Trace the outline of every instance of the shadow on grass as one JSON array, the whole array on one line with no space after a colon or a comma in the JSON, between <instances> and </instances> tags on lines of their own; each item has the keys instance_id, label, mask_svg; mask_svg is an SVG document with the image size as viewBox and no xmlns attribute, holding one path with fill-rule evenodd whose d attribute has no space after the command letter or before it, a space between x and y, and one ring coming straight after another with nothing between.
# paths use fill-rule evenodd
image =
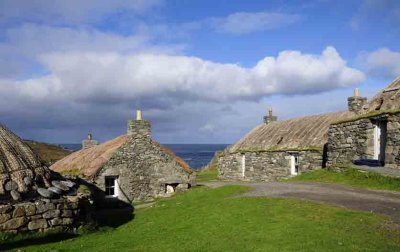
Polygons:
<instances>
[{"instance_id":1,"label":"shadow on grass","mask_svg":"<svg viewBox=\"0 0 400 252\"><path fill-rule=\"evenodd\" d=\"M60 241L74 238L78 236L77 234L67 233L56 233L52 234L44 234L40 236L37 236L37 234L30 234L32 235L26 234L25 236L17 235L13 237L11 237L10 241L1 241L0 244L0 251L6 251L28 246L44 244L49 243L59 242Z\"/></svg>"},{"instance_id":2,"label":"shadow on grass","mask_svg":"<svg viewBox=\"0 0 400 252\"><path fill-rule=\"evenodd\" d=\"M125 206L127 207L113 208L106 208L98 210L96 214L96 217L99 227L109 227L116 228L134 219L134 213L133 215L134 208L131 206Z\"/></svg>"}]
</instances>

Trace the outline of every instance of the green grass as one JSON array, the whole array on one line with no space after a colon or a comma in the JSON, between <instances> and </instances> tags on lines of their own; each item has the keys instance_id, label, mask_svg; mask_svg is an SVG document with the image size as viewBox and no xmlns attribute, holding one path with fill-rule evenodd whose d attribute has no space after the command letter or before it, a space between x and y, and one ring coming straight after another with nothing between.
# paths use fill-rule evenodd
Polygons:
<instances>
[{"instance_id":1,"label":"green grass","mask_svg":"<svg viewBox=\"0 0 400 252\"><path fill-rule=\"evenodd\" d=\"M327 182L336 183L358 187L374 189L387 190L400 191L400 178L393 178L381 175L377 173L369 172L362 172L355 169L350 168L346 168L341 172L337 172L325 169L316 170L306 173L300 175L287 180L285 181L312 181Z\"/></svg>"},{"instance_id":2,"label":"green grass","mask_svg":"<svg viewBox=\"0 0 400 252\"><path fill-rule=\"evenodd\" d=\"M239 198L234 196L249 190L245 187L235 186L229 186L216 189L209 189L204 187L196 188L185 194L180 194L173 198L158 200L154 207L137 210L133 220L115 229L83 235L67 240L56 242L53 238L51 243L20 248L27 251L169 251L400 251L400 231L388 230L382 224L388 219L371 213L357 212L331 206L297 200L264 198L260 197L250 198ZM16 248L19 244L23 244L23 239L16 240L9 239L4 243L10 248Z\"/></svg>"},{"instance_id":3,"label":"green grass","mask_svg":"<svg viewBox=\"0 0 400 252\"><path fill-rule=\"evenodd\" d=\"M208 170L203 170L196 174L196 181L201 182L214 180L218 180L218 173L216 169L206 169Z\"/></svg>"}]
</instances>

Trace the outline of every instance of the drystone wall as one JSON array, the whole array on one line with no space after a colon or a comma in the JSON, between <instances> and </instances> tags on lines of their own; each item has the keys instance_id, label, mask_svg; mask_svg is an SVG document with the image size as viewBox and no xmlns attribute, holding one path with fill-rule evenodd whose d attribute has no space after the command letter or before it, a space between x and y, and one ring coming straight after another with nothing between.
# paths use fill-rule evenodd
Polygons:
<instances>
[{"instance_id":1,"label":"drystone wall","mask_svg":"<svg viewBox=\"0 0 400 252\"><path fill-rule=\"evenodd\" d=\"M283 178L287 178L291 176L291 165L290 163L291 157L294 152L282 151L276 151L270 152L266 151L264 152L252 152L222 153L218 159L218 175L220 179L229 180L260 181L272 181ZM323 158L322 151L308 151L299 151L294 153L299 156L299 174L312 170L321 168L322 166ZM244 161L244 177L243 174L243 159Z\"/></svg>"},{"instance_id":2,"label":"drystone wall","mask_svg":"<svg viewBox=\"0 0 400 252\"><path fill-rule=\"evenodd\" d=\"M53 231L58 232L73 231L79 224L78 218L79 214L79 200L76 196L75 199L68 199L64 198L58 199L46 199L38 200L35 202L26 202L15 204L6 204L0 205L0 231L16 233L23 231Z\"/></svg>"},{"instance_id":3,"label":"drystone wall","mask_svg":"<svg viewBox=\"0 0 400 252\"><path fill-rule=\"evenodd\" d=\"M332 166L332 165L351 162L355 160L364 159L374 159L374 145L373 140L374 121L383 121L387 122L385 157L385 167L400 168L400 114L383 114L381 115L338 124L332 124L329 130L328 145L328 165Z\"/></svg>"}]
</instances>

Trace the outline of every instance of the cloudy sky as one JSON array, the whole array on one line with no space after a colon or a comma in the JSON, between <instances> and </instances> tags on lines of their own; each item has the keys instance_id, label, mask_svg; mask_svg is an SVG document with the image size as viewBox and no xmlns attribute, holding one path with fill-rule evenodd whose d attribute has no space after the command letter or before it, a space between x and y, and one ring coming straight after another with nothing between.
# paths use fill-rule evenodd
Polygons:
<instances>
[{"instance_id":1,"label":"cloudy sky","mask_svg":"<svg viewBox=\"0 0 400 252\"><path fill-rule=\"evenodd\" d=\"M136 109L142 109L145 118L152 121L153 137L163 143L233 143L259 123L271 104L279 119L346 109L347 97L351 95L355 87L359 87L362 95L369 98L400 74L400 0L353 0L345 1L323 0L264 1L194 0L85 0L0 0L0 121L24 138L55 143L79 143L90 130L99 141L107 140L126 132L126 119L133 118Z\"/></svg>"}]
</instances>

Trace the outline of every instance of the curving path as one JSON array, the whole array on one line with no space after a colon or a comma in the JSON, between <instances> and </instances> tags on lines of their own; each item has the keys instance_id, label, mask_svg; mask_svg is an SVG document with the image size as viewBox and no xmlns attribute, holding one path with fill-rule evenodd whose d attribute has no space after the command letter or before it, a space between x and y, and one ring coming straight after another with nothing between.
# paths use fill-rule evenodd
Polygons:
<instances>
[{"instance_id":1,"label":"curving path","mask_svg":"<svg viewBox=\"0 0 400 252\"><path fill-rule=\"evenodd\" d=\"M295 198L320 202L331 204L341 207L357 210L373 212L390 216L396 221L400 221L400 192L395 192L374 190L355 188L347 186L335 184L314 182L271 182L257 183L235 182L216 181L214 182L204 182L200 184L214 188L226 185L242 185L249 186L252 190L240 196L254 197L263 196L283 198Z\"/></svg>"}]
</instances>

